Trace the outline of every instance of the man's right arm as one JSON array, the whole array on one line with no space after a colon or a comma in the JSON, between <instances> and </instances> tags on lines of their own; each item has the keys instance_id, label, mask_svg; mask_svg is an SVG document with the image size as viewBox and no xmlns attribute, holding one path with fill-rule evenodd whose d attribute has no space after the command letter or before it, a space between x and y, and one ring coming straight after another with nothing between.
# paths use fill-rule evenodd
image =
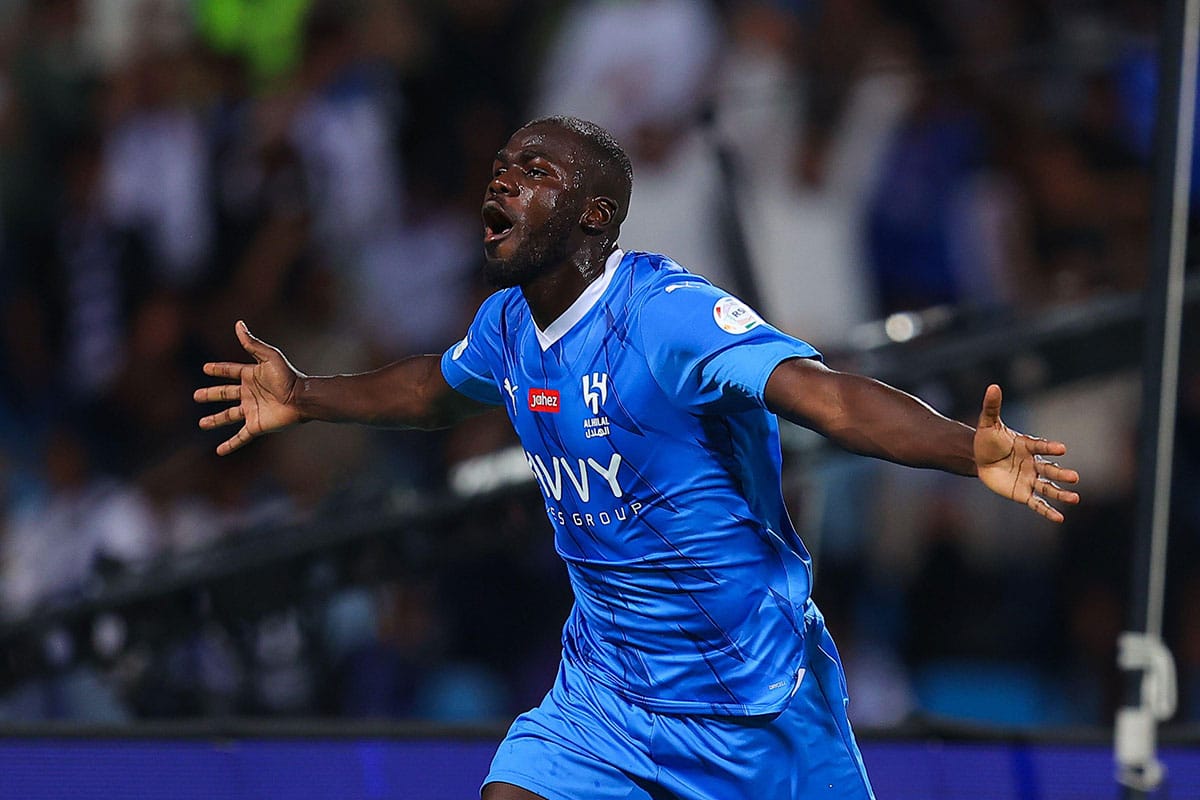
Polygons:
<instances>
[{"instance_id":1,"label":"man's right arm","mask_svg":"<svg viewBox=\"0 0 1200 800\"><path fill-rule=\"evenodd\" d=\"M488 409L488 405L473 400L452 389L442 375L439 355L412 356L371 372L352 375L308 376L295 369L278 349L251 335L242 321L236 324L237 338L256 363L217 362L204 365L206 375L230 379L231 383L197 389L193 398L198 402L230 402L236 404L200 419L200 427L208 429L242 422L240 430L216 448L219 455L226 455L262 435L310 420L350 422L387 427L405 427L431 430L444 427Z\"/></svg>"},{"instance_id":2,"label":"man's right arm","mask_svg":"<svg viewBox=\"0 0 1200 800\"><path fill-rule=\"evenodd\" d=\"M347 375L323 376L305 376L300 378L294 401L303 421L315 419L336 422L350 422L382 427L395 427L434 430L449 427L463 419L491 408L453 390L442 375L439 355L418 355L405 358L371 372Z\"/></svg>"}]
</instances>

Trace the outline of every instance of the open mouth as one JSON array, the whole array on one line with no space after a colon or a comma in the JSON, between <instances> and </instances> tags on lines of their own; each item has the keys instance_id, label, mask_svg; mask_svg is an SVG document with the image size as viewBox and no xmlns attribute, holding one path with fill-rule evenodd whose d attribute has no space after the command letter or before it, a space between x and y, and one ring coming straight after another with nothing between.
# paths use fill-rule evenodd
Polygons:
<instances>
[{"instance_id":1,"label":"open mouth","mask_svg":"<svg viewBox=\"0 0 1200 800\"><path fill-rule=\"evenodd\" d=\"M506 238L513 228L514 224L502 207L494 201L487 201L482 208L482 217L484 225L484 243L489 244Z\"/></svg>"}]
</instances>

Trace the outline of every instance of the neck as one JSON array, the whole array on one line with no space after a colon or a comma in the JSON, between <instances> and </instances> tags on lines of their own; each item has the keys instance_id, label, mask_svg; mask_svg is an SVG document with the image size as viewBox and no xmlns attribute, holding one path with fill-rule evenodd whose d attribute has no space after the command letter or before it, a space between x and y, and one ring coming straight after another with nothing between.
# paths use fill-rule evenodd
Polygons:
<instances>
[{"instance_id":1,"label":"neck","mask_svg":"<svg viewBox=\"0 0 1200 800\"><path fill-rule=\"evenodd\" d=\"M603 274L606 260L616 248L616 241L609 241L606 237L592 246L585 246L575 251L566 259L528 283L521 286L523 294L530 308L533 320L540 329L544 330L567 310L579 297L588 286Z\"/></svg>"}]
</instances>

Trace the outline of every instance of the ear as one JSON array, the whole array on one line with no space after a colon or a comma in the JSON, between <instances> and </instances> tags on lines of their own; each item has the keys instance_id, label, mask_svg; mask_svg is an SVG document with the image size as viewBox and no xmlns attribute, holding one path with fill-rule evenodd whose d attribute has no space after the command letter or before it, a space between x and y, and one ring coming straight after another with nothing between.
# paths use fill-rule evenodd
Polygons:
<instances>
[{"instance_id":1,"label":"ear","mask_svg":"<svg viewBox=\"0 0 1200 800\"><path fill-rule=\"evenodd\" d=\"M591 198L580 219L580 225L588 235L597 235L602 233L611 226L616 218L618 210L618 203L606 196Z\"/></svg>"}]
</instances>

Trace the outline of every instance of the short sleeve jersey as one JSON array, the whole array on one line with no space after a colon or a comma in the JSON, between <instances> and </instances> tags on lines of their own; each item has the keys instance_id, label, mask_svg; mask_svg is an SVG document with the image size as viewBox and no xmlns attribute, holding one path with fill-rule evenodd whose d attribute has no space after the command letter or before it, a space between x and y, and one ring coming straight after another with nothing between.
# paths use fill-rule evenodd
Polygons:
<instances>
[{"instance_id":1,"label":"short sleeve jersey","mask_svg":"<svg viewBox=\"0 0 1200 800\"><path fill-rule=\"evenodd\" d=\"M441 368L451 387L477 400L505 406L545 499L557 551L566 562L576 601L563 633L563 654L589 676L650 709L669 712L747 715L778 712L788 704L802 666L804 620L811 587L811 561L786 512L780 485L781 454L777 422L762 396L770 372L785 359L820 357L811 346L770 326L745 304L659 254L617 251L607 261L605 273L546 331L537 330L520 289L498 291L484 302L464 339L444 354Z\"/></svg>"}]
</instances>

